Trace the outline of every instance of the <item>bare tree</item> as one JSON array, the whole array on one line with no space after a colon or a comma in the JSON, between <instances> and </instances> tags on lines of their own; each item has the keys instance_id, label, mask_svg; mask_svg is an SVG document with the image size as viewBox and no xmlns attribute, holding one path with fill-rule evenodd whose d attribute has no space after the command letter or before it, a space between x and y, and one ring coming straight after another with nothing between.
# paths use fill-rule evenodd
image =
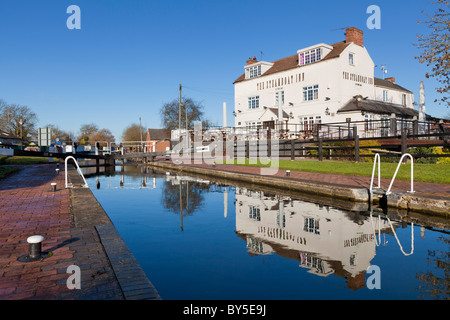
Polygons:
<instances>
[{"instance_id":1,"label":"bare tree","mask_svg":"<svg viewBox=\"0 0 450 320\"><path fill-rule=\"evenodd\" d=\"M57 125L49 124L45 127L51 128L52 130L52 140L60 139L59 140L59 141L64 142L72 141L75 138L73 132L70 132L60 129Z\"/></svg>"},{"instance_id":2,"label":"bare tree","mask_svg":"<svg viewBox=\"0 0 450 320\"><path fill-rule=\"evenodd\" d=\"M145 143L146 137L146 133L144 129L140 128L139 124L134 123L130 125L124 130L122 137L123 141L141 141L141 133L142 135L142 139Z\"/></svg>"},{"instance_id":3,"label":"bare tree","mask_svg":"<svg viewBox=\"0 0 450 320\"><path fill-rule=\"evenodd\" d=\"M203 119L203 107L201 103L197 102L190 98L183 97L181 101L181 129L186 129L186 106L187 108L187 119L188 129L192 130L194 126L194 122L198 121L202 121L203 125L210 125L210 121ZM160 113L162 125L163 128L171 130L179 129L179 119L180 109L179 100L175 99L170 102L164 104L160 110Z\"/></svg>"},{"instance_id":4,"label":"bare tree","mask_svg":"<svg viewBox=\"0 0 450 320\"><path fill-rule=\"evenodd\" d=\"M37 135L36 125L38 120L37 116L28 106L24 106L15 104L7 105L4 101L0 101L0 124L1 128L11 134L21 138L26 141L28 141L36 137Z\"/></svg>"},{"instance_id":5,"label":"bare tree","mask_svg":"<svg viewBox=\"0 0 450 320\"><path fill-rule=\"evenodd\" d=\"M98 131L99 129L97 125L93 123L89 123L91 124L85 124L80 127L80 135L78 138L78 140L90 141L91 140L91 136L95 135Z\"/></svg>"},{"instance_id":6,"label":"bare tree","mask_svg":"<svg viewBox=\"0 0 450 320\"><path fill-rule=\"evenodd\" d=\"M425 74L426 78L433 77L440 83L442 84L442 87L436 88L437 92L444 95L440 100L439 104L444 104L449 106L450 102L448 93L450 89L450 34L449 5L449 1L439 0L431 3L435 8L434 15L425 14L428 18L428 20L418 23L424 23L432 31L427 35L418 35L418 42L417 47L422 51L420 56L416 57L420 63L425 64L429 67L431 66L431 72ZM434 101L437 102L438 98Z\"/></svg>"},{"instance_id":7,"label":"bare tree","mask_svg":"<svg viewBox=\"0 0 450 320\"><path fill-rule=\"evenodd\" d=\"M100 146L106 146L107 144L115 141L115 137L114 136L109 129L107 129L103 128L90 137L90 141L94 141L99 142Z\"/></svg>"}]
</instances>

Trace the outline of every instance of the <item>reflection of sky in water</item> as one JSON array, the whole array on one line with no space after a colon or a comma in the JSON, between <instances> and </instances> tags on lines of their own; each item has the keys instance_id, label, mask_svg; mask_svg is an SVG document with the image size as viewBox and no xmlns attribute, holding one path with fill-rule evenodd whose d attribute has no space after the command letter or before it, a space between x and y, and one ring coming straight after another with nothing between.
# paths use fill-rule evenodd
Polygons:
<instances>
[{"instance_id":1,"label":"reflection of sky in water","mask_svg":"<svg viewBox=\"0 0 450 320\"><path fill-rule=\"evenodd\" d=\"M388 220L383 216L378 225L378 216L342 210L239 187L211 185L204 181L161 173L153 174L151 170L144 176L135 168L127 167L123 176L118 167L115 176L91 177L87 179L90 187L148 276L164 299L400 299L431 298L420 287L426 287L431 280L425 281L424 273L431 272L434 277L445 278L444 269L435 267L436 262L449 248L440 238L448 239L448 234L413 225L413 240L410 226L391 218L391 222L404 253L403 254ZM369 290L364 282L370 275L364 271L371 265L378 265L381 271L381 290ZM184 215L180 216L180 189Z\"/></svg>"}]
</instances>

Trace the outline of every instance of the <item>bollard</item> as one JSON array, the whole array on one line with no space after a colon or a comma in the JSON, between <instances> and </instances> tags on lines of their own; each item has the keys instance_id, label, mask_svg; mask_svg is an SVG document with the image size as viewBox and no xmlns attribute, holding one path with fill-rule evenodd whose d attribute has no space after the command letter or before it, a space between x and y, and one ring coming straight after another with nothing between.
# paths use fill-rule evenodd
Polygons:
<instances>
[{"instance_id":1,"label":"bollard","mask_svg":"<svg viewBox=\"0 0 450 320\"><path fill-rule=\"evenodd\" d=\"M29 255L31 259L36 259L41 257L42 249L42 242L44 239L44 237L39 235L35 235L27 238L27 242L29 243Z\"/></svg>"},{"instance_id":2,"label":"bollard","mask_svg":"<svg viewBox=\"0 0 450 320\"><path fill-rule=\"evenodd\" d=\"M290 176L290 170L286 170L286 176Z\"/></svg>"},{"instance_id":3,"label":"bollard","mask_svg":"<svg viewBox=\"0 0 450 320\"><path fill-rule=\"evenodd\" d=\"M52 184L51 182L52 191L55 192L56 191L56 187L57 183L53 182Z\"/></svg>"},{"instance_id":4,"label":"bollard","mask_svg":"<svg viewBox=\"0 0 450 320\"><path fill-rule=\"evenodd\" d=\"M56 171L56 174L59 174L59 169L54 170Z\"/></svg>"},{"instance_id":5,"label":"bollard","mask_svg":"<svg viewBox=\"0 0 450 320\"><path fill-rule=\"evenodd\" d=\"M17 258L18 261L27 263L30 262L40 261L53 255L52 254L51 252L42 252L42 243L44 239L44 237L40 235L35 235L27 238L27 242L29 245L29 253L23 255Z\"/></svg>"}]
</instances>

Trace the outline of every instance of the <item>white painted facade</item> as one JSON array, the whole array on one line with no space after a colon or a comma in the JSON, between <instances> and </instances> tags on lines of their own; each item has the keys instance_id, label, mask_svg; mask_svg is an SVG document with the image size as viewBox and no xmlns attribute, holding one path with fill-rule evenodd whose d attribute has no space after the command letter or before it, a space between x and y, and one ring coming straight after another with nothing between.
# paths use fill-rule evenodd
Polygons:
<instances>
[{"instance_id":1,"label":"white painted facade","mask_svg":"<svg viewBox=\"0 0 450 320\"><path fill-rule=\"evenodd\" d=\"M299 267L306 268L312 273L321 276L327 276L331 274L345 274L352 278L365 273L376 253L376 246L380 245L379 232L389 232L392 228L384 221L378 225L378 218L367 218L356 222L339 210L326 206L295 200L288 197L273 197L265 196L263 192L253 191L236 186L236 233L246 240L249 253L258 255L277 254L299 260Z\"/></svg>"},{"instance_id":2,"label":"white painted facade","mask_svg":"<svg viewBox=\"0 0 450 320\"><path fill-rule=\"evenodd\" d=\"M276 128L279 120L278 113L278 97L281 96L282 110L286 113L282 124L297 124L302 127L311 122L330 123L345 122L348 117L353 121L363 121L368 117L360 112L344 113L336 112L358 95L371 100L383 101L383 93L385 102L403 106L407 108L413 108L414 97L412 92L392 87L375 85L374 74L375 65L366 48L353 42L344 41L340 46L345 48L337 55L333 53L338 44L332 46L321 43L298 51L298 61L296 66L290 66L277 72L270 72L271 68L283 59L278 60L272 63L261 61L252 61L244 67L245 80L241 77L235 81L235 127L267 127L273 120ZM316 49L320 50L320 60L313 63L301 65L300 54ZM372 119L379 119L379 114L373 114ZM388 81L379 79L379 82ZM327 57L331 53L333 57Z\"/></svg>"}]
</instances>

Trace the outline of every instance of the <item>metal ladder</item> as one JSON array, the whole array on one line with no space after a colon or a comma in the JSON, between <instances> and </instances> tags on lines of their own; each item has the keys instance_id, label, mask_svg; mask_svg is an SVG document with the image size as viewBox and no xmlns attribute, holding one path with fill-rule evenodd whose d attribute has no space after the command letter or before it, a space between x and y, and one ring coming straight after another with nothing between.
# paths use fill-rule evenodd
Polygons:
<instances>
[{"instance_id":1,"label":"metal ladder","mask_svg":"<svg viewBox=\"0 0 450 320\"><path fill-rule=\"evenodd\" d=\"M406 153L402 155L400 159L397 167L393 177L391 181L387 191L382 190L381 187L380 180L381 176L380 169L380 155L377 153L374 158L374 163L371 180L369 191L370 193L370 197L371 201L372 201L374 193L381 195L387 195L391 194L391 189L399 169L402 162L405 157L409 157L411 160L411 190L406 192L412 193L415 192L413 188L413 175L414 171L413 168L413 164L414 160L411 154ZM376 166L378 163L378 187L374 187L373 185L375 173ZM377 191L373 189L381 189Z\"/></svg>"},{"instance_id":2,"label":"metal ladder","mask_svg":"<svg viewBox=\"0 0 450 320\"><path fill-rule=\"evenodd\" d=\"M77 167L77 170L81 176L84 182L84 184L80 186L84 188L88 188L88 185L82 172L81 169L78 164L77 160L72 156L69 156L65 158L65 188L73 188L73 184L72 183L68 183L68 175L67 164L69 159L73 159Z\"/></svg>"}]
</instances>

